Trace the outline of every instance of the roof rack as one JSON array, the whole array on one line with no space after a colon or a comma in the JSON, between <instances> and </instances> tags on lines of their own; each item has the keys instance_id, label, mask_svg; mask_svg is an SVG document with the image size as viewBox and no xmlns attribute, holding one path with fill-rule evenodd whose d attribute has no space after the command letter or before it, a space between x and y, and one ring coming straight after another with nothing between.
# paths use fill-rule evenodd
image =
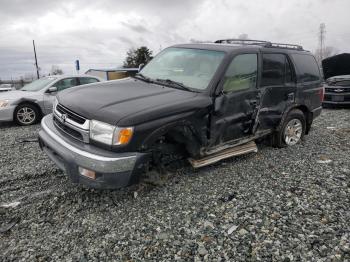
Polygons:
<instances>
[{"instance_id":1,"label":"roof rack","mask_svg":"<svg viewBox=\"0 0 350 262\"><path fill-rule=\"evenodd\" d=\"M300 50L304 50L302 46L298 45L290 44L274 43L267 41L258 40L238 39L223 39L215 41L215 43L228 44L247 45L257 45L269 48L278 48L289 49Z\"/></svg>"}]
</instances>

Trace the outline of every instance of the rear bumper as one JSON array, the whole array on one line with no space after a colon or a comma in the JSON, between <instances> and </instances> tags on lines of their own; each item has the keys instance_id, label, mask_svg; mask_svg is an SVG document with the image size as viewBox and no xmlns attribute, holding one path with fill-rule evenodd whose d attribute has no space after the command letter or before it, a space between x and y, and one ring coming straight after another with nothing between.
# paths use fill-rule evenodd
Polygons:
<instances>
[{"instance_id":1,"label":"rear bumper","mask_svg":"<svg viewBox=\"0 0 350 262\"><path fill-rule=\"evenodd\" d=\"M319 108L314 109L310 112L312 112L312 119L314 119L319 116L320 116L320 115L322 111L322 107L317 107Z\"/></svg>"},{"instance_id":2,"label":"rear bumper","mask_svg":"<svg viewBox=\"0 0 350 262\"><path fill-rule=\"evenodd\" d=\"M73 183L83 184L89 187L105 189L112 188L119 188L127 186L138 181L143 164L147 158L147 154L137 153L116 153L98 148L94 146L77 141L72 138L67 137L60 133L53 124L52 115L49 115L43 118L41 125L41 129L39 132L39 143L41 148L56 165L69 176ZM82 175L79 171L79 167L94 171L96 174L96 178L92 179Z\"/></svg>"},{"instance_id":3,"label":"rear bumper","mask_svg":"<svg viewBox=\"0 0 350 262\"><path fill-rule=\"evenodd\" d=\"M13 117L14 111L16 106L8 106L10 107L0 108L0 121L13 121Z\"/></svg>"}]
</instances>

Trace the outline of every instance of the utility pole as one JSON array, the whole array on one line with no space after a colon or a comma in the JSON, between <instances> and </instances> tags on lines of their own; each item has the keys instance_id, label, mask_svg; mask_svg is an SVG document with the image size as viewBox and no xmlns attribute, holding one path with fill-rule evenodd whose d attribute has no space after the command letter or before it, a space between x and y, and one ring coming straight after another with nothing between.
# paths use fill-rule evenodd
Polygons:
<instances>
[{"instance_id":1,"label":"utility pole","mask_svg":"<svg viewBox=\"0 0 350 262\"><path fill-rule=\"evenodd\" d=\"M325 35L326 31L325 28L325 24L323 23L320 24L319 35L320 51L320 61L322 61L324 57L324 51Z\"/></svg>"},{"instance_id":2,"label":"utility pole","mask_svg":"<svg viewBox=\"0 0 350 262\"><path fill-rule=\"evenodd\" d=\"M40 78L39 73L39 69L37 59L36 50L34 40L33 41L33 46L34 50L35 62L37 74L37 78L39 79Z\"/></svg>"}]
</instances>

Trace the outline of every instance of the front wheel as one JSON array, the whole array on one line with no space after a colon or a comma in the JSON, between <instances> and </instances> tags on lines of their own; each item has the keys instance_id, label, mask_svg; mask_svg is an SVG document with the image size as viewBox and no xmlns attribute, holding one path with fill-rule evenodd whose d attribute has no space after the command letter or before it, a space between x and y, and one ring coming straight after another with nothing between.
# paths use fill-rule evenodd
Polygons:
<instances>
[{"instance_id":1,"label":"front wheel","mask_svg":"<svg viewBox=\"0 0 350 262\"><path fill-rule=\"evenodd\" d=\"M303 138L305 134L306 126L306 122L304 114L301 110L297 109L292 109L288 114L284 121L280 130L274 134L272 138L272 142L273 146L277 147L281 147L292 146L300 142Z\"/></svg>"},{"instance_id":2,"label":"front wheel","mask_svg":"<svg viewBox=\"0 0 350 262\"><path fill-rule=\"evenodd\" d=\"M14 113L14 119L17 124L24 126L26 126L34 124L38 122L40 116L38 108L33 105L29 104L22 104L17 107Z\"/></svg>"}]
</instances>

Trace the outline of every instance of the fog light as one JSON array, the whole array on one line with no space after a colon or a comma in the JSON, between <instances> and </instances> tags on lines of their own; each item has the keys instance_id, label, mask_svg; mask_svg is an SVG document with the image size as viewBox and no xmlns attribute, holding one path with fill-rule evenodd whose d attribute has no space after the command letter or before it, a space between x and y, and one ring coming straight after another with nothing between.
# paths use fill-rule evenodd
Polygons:
<instances>
[{"instance_id":1,"label":"fog light","mask_svg":"<svg viewBox=\"0 0 350 262\"><path fill-rule=\"evenodd\" d=\"M82 175L91 179L96 179L96 175L95 171L90 170L80 167L79 168L79 173Z\"/></svg>"}]
</instances>

